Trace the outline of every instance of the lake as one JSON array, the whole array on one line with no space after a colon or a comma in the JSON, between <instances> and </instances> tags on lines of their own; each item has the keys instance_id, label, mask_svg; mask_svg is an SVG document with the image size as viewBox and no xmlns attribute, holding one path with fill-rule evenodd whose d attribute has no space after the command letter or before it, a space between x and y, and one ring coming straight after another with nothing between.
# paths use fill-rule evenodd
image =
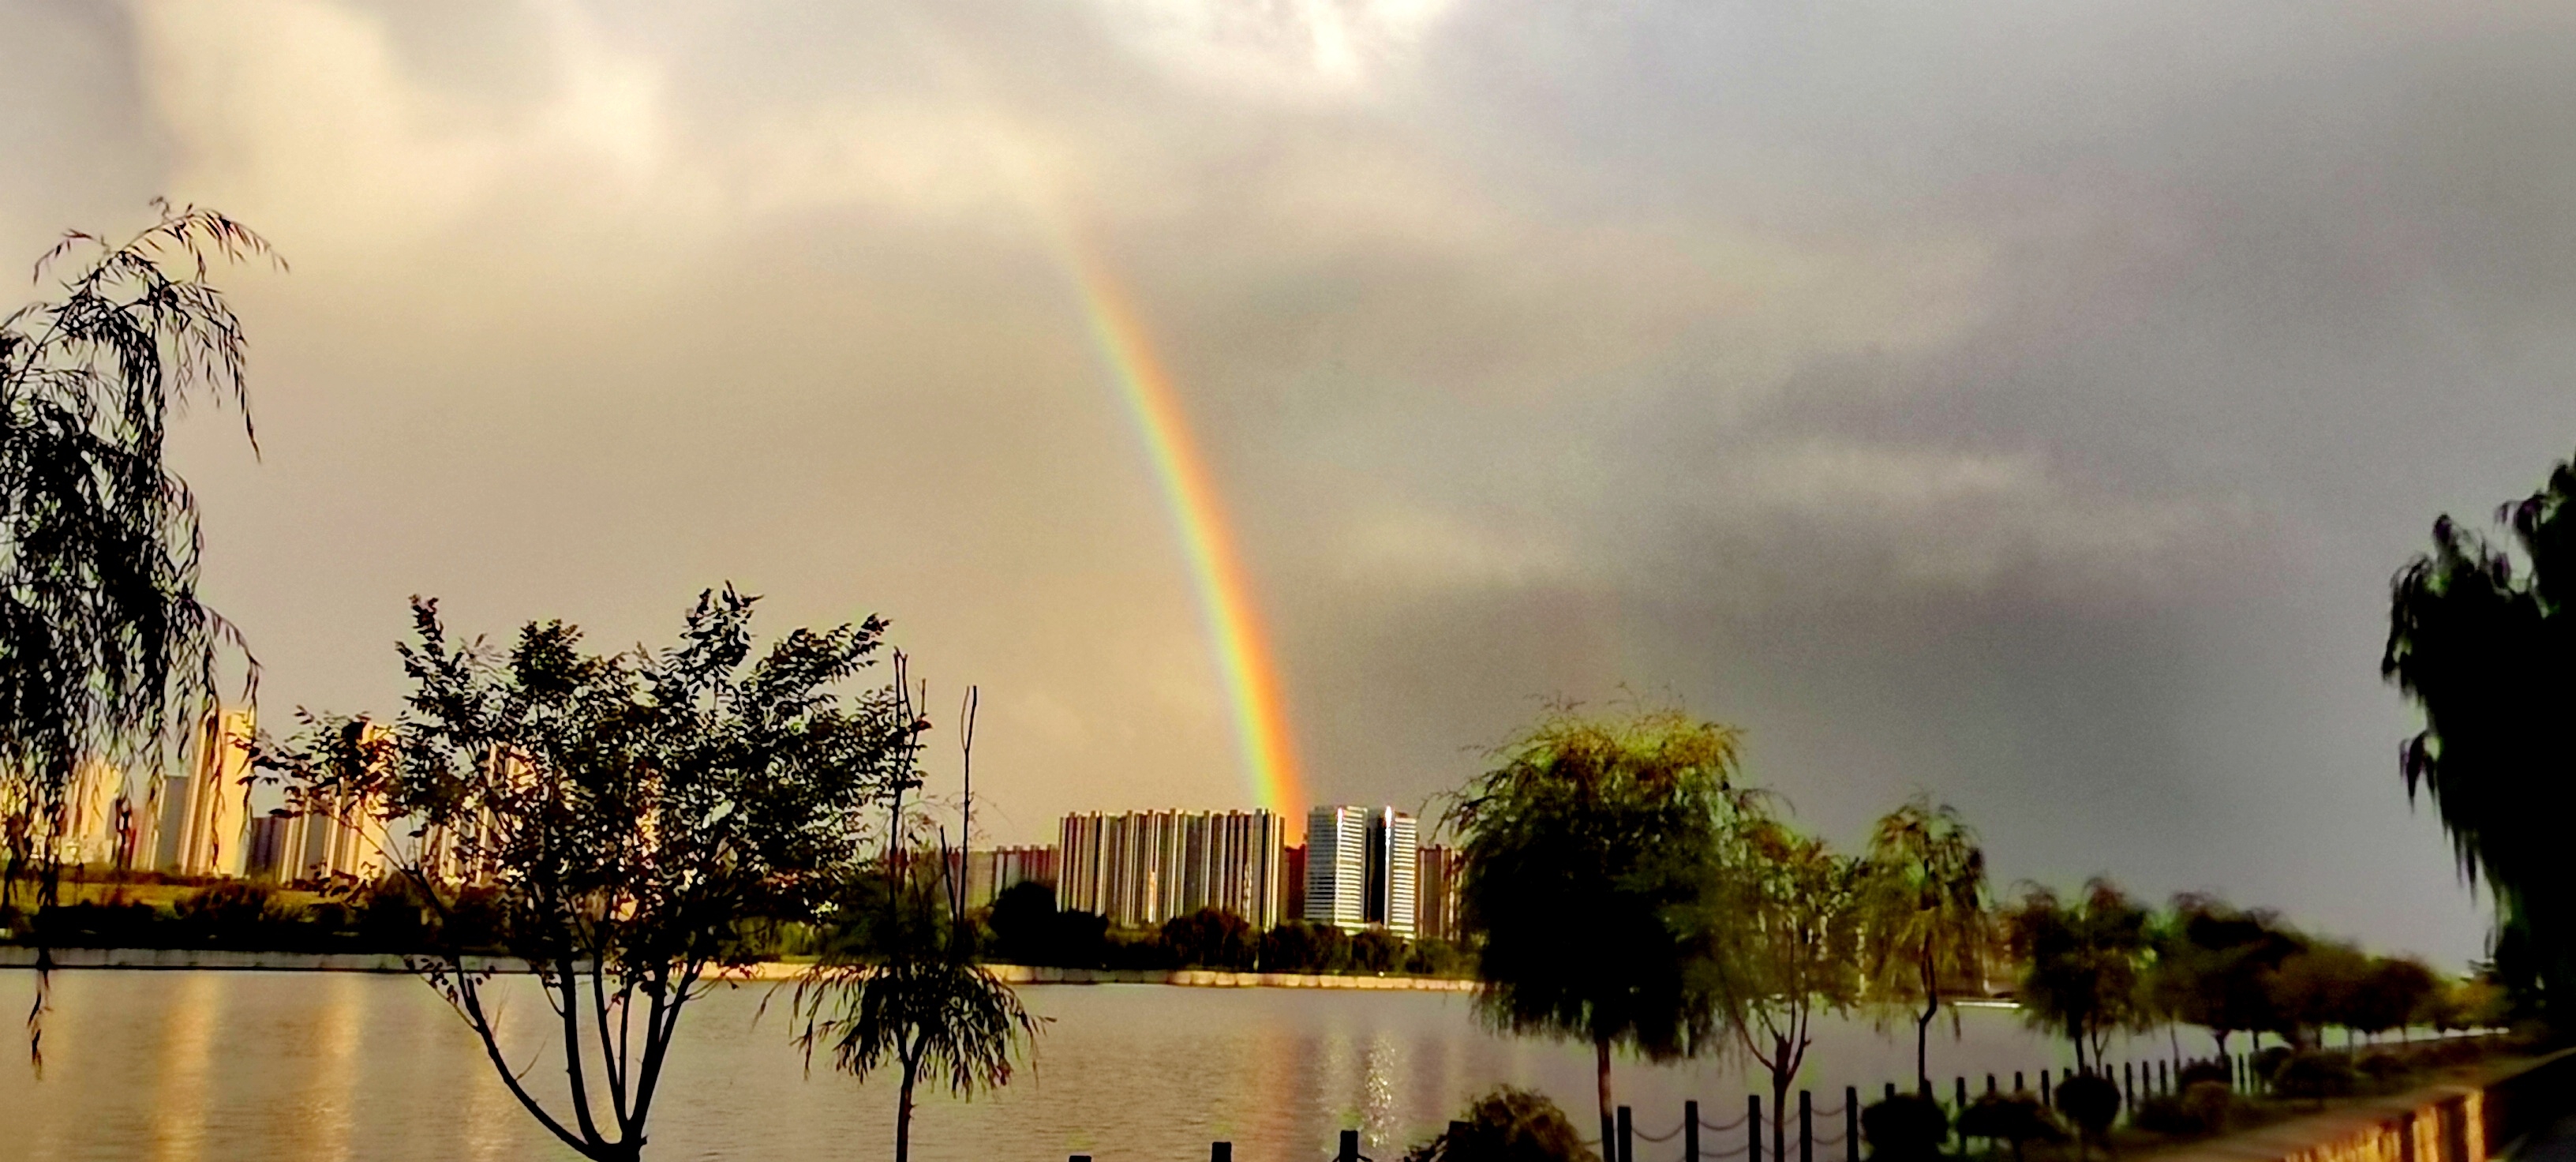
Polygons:
<instances>
[{"instance_id":1,"label":"lake","mask_svg":"<svg viewBox=\"0 0 2576 1162\"><path fill-rule=\"evenodd\" d=\"M42 1079L32 1075L19 1040L0 1061L0 1160L150 1159L185 1162L572 1158L508 1097L464 1023L414 977L350 973L74 970L57 973ZM1210 1140L1230 1139L1243 1162L1311 1162L1329 1157L1339 1128L1362 1128L1366 1153L1387 1162L1440 1128L1473 1095L1503 1081L1546 1091L1588 1130L1594 1121L1589 1048L1496 1035L1478 1026L1469 997L1454 994L1191 988L1154 985L1025 986L1022 996L1048 1023L1031 1063L1007 1090L966 1102L928 1096L914 1122L914 1156L927 1162L1056 1161L1084 1152L1103 1162L1204 1160ZM895 1084L804 1069L779 1010L761 1015L767 985L712 994L688 1012L650 1127L652 1160L890 1157ZM1716 1060L1655 1067L1621 1060L1614 1080L1642 1130L1659 1134L1678 1125L1682 1100L1697 1099L1712 1122L1740 1117L1749 1088L1742 1067ZM1970 1009L1955 1041L1945 1014L1931 1050L1934 1076L2001 1074L2071 1063L2067 1047L2027 1032L2012 1011ZM1911 1075L1911 1026L1881 1036L1862 1020L1821 1026L1802 1081L1829 1107L1848 1083L1870 1089ZM503 985L507 1018L532 1081L561 1080L538 1023L551 1017L525 979ZM14 1020L32 1000L33 973L0 971L0 1003ZM1679 1142L1638 1149L1641 1159L1679 1157ZM2166 1052L2161 1034L2133 1046L2138 1058ZM2185 1052L2205 1050L2207 1038L2184 1034Z\"/></svg>"}]
</instances>

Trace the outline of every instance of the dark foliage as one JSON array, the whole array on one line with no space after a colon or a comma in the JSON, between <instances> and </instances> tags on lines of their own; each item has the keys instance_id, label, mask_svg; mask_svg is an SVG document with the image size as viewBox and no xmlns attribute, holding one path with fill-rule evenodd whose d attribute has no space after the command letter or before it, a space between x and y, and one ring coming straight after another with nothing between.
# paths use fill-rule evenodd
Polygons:
<instances>
[{"instance_id":1,"label":"dark foliage","mask_svg":"<svg viewBox=\"0 0 2576 1162\"><path fill-rule=\"evenodd\" d=\"M1403 1155L1404 1162L1595 1162L1598 1156L1587 1146L1563 1111L1544 1095L1504 1085L1470 1103L1461 1122Z\"/></svg>"},{"instance_id":2,"label":"dark foliage","mask_svg":"<svg viewBox=\"0 0 2576 1162\"><path fill-rule=\"evenodd\" d=\"M1249 924L1231 912L1214 908L1203 908L1187 916L1174 918L1163 925L1160 938L1177 967L1240 970L1254 967L1258 945Z\"/></svg>"},{"instance_id":3,"label":"dark foliage","mask_svg":"<svg viewBox=\"0 0 2576 1162\"><path fill-rule=\"evenodd\" d=\"M711 971L759 958L763 934L817 922L860 867L864 811L909 779L913 736L926 727L889 687L845 699L835 688L872 663L882 622L790 632L755 658L749 624L755 599L728 589L701 594L672 648L604 655L584 651L578 630L557 621L528 623L505 653L451 642L432 602L414 602L416 639L398 649L413 687L407 712L390 728L311 713L293 745L264 745L257 763L284 780L297 807L323 813L368 804L394 835L387 859L416 902L435 914L438 948L414 963L478 1034L509 1093L551 1134L588 1159L635 1159L683 1011L712 986ZM550 1099L506 1060L484 997L490 978L465 958L495 943L531 963L558 1023L565 1092Z\"/></svg>"},{"instance_id":4,"label":"dark foliage","mask_svg":"<svg viewBox=\"0 0 2576 1162\"><path fill-rule=\"evenodd\" d=\"M2176 1021L2209 1029L2220 1053L2227 1053L2230 1034L2243 1031L2279 1031L2285 1028L2269 982L2284 961L2306 949L2307 939L2282 925L2268 912L2240 911L2211 896L2181 895L2154 938L2156 961L2148 982L2158 1010Z\"/></svg>"},{"instance_id":5,"label":"dark foliage","mask_svg":"<svg viewBox=\"0 0 2576 1162\"><path fill-rule=\"evenodd\" d=\"M2122 1095L2118 1084L2099 1074L2084 1073L2069 1078L2056 1088L2054 1098L2057 1109L2080 1133L2085 1141L2102 1142L2122 1107Z\"/></svg>"},{"instance_id":6,"label":"dark foliage","mask_svg":"<svg viewBox=\"0 0 2576 1162\"><path fill-rule=\"evenodd\" d=\"M2270 1076L2273 1092L2279 1096L2320 1101L2327 1098L2348 1096L2356 1090L2358 1077L2346 1055L2316 1050L2296 1051L2279 1063Z\"/></svg>"},{"instance_id":7,"label":"dark foliage","mask_svg":"<svg viewBox=\"0 0 2576 1162\"><path fill-rule=\"evenodd\" d=\"M2136 1124L2141 1128L2175 1137L2193 1137L2223 1132L2236 1103L2235 1098L2227 1084L2213 1081L2203 1081L2184 1088L2180 1093L2149 1097L2140 1102L2136 1114Z\"/></svg>"},{"instance_id":8,"label":"dark foliage","mask_svg":"<svg viewBox=\"0 0 2576 1162\"><path fill-rule=\"evenodd\" d=\"M2232 1087L2234 1080L2232 1066L2226 1062L2216 1060L2194 1061L2184 1066L2176 1076L2175 1086L2185 1089L2200 1083L2214 1083L2224 1087Z\"/></svg>"},{"instance_id":9,"label":"dark foliage","mask_svg":"<svg viewBox=\"0 0 2576 1162\"><path fill-rule=\"evenodd\" d=\"M2018 990L2026 1020L2057 1030L2074 1042L2079 1068L2099 1062L2110 1032L2137 1023L2141 979L2149 947L2149 914L2106 879L2089 880L2081 898L2069 904L2045 888L2032 887L2003 920L2008 939L2024 967Z\"/></svg>"},{"instance_id":10,"label":"dark foliage","mask_svg":"<svg viewBox=\"0 0 2576 1162\"><path fill-rule=\"evenodd\" d=\"M2576 463L2561 462L2537 492L2500 510L2521 558L2442 516L2432 528L2433 550L2410 561L2392 580L2390 627L2381 673L2421 710L2426 727L2401 747L2401 771L2408 793L2430 796L2464 875L2487 883L2497 910L2496 960L2508 984L2546 1010L2547 997L2576 991L2576 893L2563 871L2566 822L2576 811L2576 784L2563 776L2576 762L2576 737L2567 708L2576 702L2576 610Z\"/></svg>"},{"instance_id":11,"label":"dark foliage","mask_svg":"<svg viewBox=\"0 0 2576 1162\"><path fill-rule=\"evenodd\" d=\"M1920 1094L1901 1094L1864 1107L1861 1119L1862 1131L1872 1159L1888 1162L1920 1162L1937 1157L1950 1132L1948 1118L1938 1103Z\"/></svg>"},{"instance_id":12,"label":"dark foliage","mask_svg":"<svg viewBox=\"0 0 2576 1162\"><path fill-rule=\"evenodd\" d=\"M2065 1137L2065 1130L2035 1096L2024 1091L2009 1094L1993 1093L1981 1096L1960 1113L1956 1128L1962 1137L2004 1142L2011 1145L2016 1159L2021 1158L2027 1143L2060 1141Z\"/></svg>"},{"instance_id":13,"label":"dark foliage","mask_svg":"<svg viewBox=\"0 0 2576 1162\"><path fill-rule=\"evenodd\" d=\"M59 281L60 298L28 304L0 318L0 850L0 906L31 882L38 912L56 903L69 788L78 765L92 760L157 768L214 706L221 648L239 641L231 627L197 598L201 538L193 494L163 459L171 419L196 395L240 409L246 437L250 435L243 331L222 293L206 280L210 260L236 261L269 253L264 239L218 212L156 204L161 220L123 244L72 231L36 265L39 279L72 255L88 256ZM30 1019L31 1052L41 1051L42 975Z\"/></svg>"},{"instance_id":14,"label":"dark foliage","mask_svg":"<svg viewBox=\"0 0 2576 1162\"><path fill-rule=\"evenodd\" d=\"M1465 926L1484 937L1478 956L1479 1011L1500 1028L1590 1043L1595 1051L1601 1118L1611 1119L1610 1060L1615 1045L1654 1060L1668 1060L1719 1045L1727 1029L1706 969L1715 940L1697 927L1699 918L1721 919L1718 876L1735 820L1749 811L1750 794L1735 788L1737 731L1667 712L1596 721L1560 711L1496 754L1500 765L1471 783L1446 820L1463 839L1461 889Z\"/></svg>"}]
</instances>

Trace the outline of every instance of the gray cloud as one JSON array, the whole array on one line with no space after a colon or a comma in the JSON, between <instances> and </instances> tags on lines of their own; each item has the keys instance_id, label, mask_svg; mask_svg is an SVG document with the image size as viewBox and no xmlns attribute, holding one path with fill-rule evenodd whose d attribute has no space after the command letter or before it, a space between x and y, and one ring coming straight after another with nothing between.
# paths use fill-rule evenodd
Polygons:
<instances>
[{"instance_id":1,"label":"gray cloud","mask_svg":"<svg viewBox=\"0 0 2576 1162\"><path fill-rule=\"evenodd\" d=\"M491 629L559 613L616 642L662 633L693 588L731 576L770 595L778 624L887 611L938 683L986 685L989 765L1015 839L1071 808L1243 803L1227 717L1171 528L1059 260L1069 218L1121 274L1179 378L1255 567L1320 795L1423 802L1550 696L1668 695L1753 729L1755 770L1841 838L1916 785L1955 799L1984 825L2004 874L2064 880L2107 869L2152 892L2213 887L2379 943L2464 958L2482 929L2429 821L2407 815L2390 758L2406 716L2375 678L2382 585L2439 510L2479 511L2534 481L2576 430L2562 376L2576 291L2576 131L2567 126L2576 27L2545 11L1988 1L1963 7L1392 0L1245 6L1209 0L739 6L323 3L137 3L119 20L14 12L0 41L13 108L0 243L32 256L60 226L129 224L154 192L221 205L272 234L297 270L235 278L257 347L264 464L205 424L182 451L208 505L211 588L260 646L275 703L385 707L404 594L445 594L455 620Z\"/></svg>"}]
</instances>

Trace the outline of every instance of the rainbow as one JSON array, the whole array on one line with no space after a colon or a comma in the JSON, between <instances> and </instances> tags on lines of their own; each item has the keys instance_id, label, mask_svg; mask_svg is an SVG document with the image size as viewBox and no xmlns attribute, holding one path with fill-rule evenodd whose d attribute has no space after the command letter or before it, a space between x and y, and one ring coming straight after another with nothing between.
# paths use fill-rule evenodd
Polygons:
<instances>
[{"instance_id":1,"label":"rainbow","mask_svg":"<svg viewBox=\"0 0 2576 1162\"><path fill-rule=\"evenodd\" d=\"M1137 312L1096 245L1092 244L1016 118L971 54L961 52L933 23L913 19L900 7L895 14L953 93L976 114L987 131L979 140L1023 200L1081 299L1090 330L1134 419L1185 550L1212 650L1231 710L1243 769L1258 804L1286 817L1290 830L1300 827L1305 799L1274 659L1257 612L1249 577L1231 537L1214 480L1195 444L1170 377L1157 358Z\"/></svg>"},{"instance_id":2,"label":"rainbow","mask_svg":"<svg viewBox=\"0 0 2576 1162\"><path fill-rule=\"evenodd\" d=\"M1257 612L1250 580L1225 519L1216 484L1192 436L1171 379L1157 357L1130 298L1095 251L1066 229L1062 251L1083 302L1092 335L1109 366L1139 430L1189 561L1206 628L1232 710L1243 769L1259 804L1285 817L1293 829L1301 820L1305 799L1273 656Z\"/></svg>"}]
</instances>

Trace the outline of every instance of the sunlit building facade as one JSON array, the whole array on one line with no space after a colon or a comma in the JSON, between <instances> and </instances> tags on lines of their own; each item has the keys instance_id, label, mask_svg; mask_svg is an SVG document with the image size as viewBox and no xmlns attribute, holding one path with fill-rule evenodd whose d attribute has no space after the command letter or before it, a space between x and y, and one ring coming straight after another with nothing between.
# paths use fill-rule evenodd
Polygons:
<instances>
[{"instance_id":1,"label":"sunlit building facade","mask_svg":"<svg viewBox=\"0 0 2576 1162\"><path fill-rule=\"evenodd\" d=\"M1413 815L1392 808L1337 805L1315 807L1308 819L1304 914L1306 921L1354 930L1378 926L1407 937L1416 933L1418 880L1418 825Z\"/></svg>"},{"instance_id":2,"label":"sunlit building facade","mask_svg":"<svg viewBox=\"0 0 2576 1162\"><path fill-rule=\"evenodd\" d=\"M1098 813L1067 815L1061 824L1057 851L1056 892L1058 908L1096 913L1123 927L1150 926L1209 907L1231 912L1258 928L1272 927L1281 919L1284 820L1264 808L1251 811Z\"/></svg>"}]
</instances>

